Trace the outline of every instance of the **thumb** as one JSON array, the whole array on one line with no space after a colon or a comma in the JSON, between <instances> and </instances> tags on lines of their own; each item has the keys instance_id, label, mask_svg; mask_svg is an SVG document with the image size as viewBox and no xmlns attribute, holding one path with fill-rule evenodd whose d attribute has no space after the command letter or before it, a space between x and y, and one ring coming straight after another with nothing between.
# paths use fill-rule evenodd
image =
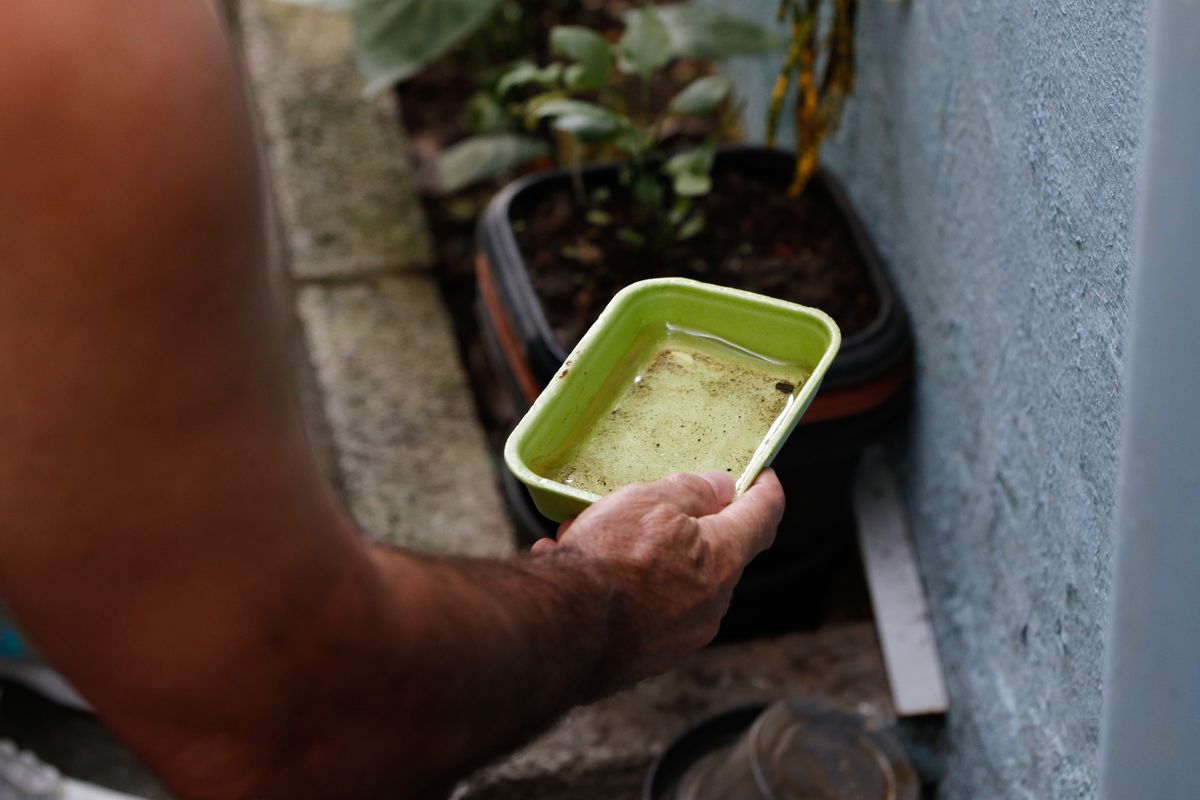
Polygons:
<instances>
[{"instance_id":1,"label":"thumb","mask_svg":"<svg viewBox=\"0 0 1200 800\"><path fill-rule=\"evenodd\" d=\"M730 548L745 564L772 544L785 507L784 492L774 471L767 468L759 477L751 488L717 514L701 518L700 523L703 534L713 545L722 548Z\"/></svg>"},{"instance_id":2,"label":"thumb","mask_svg":"<svg viewBox=\"0 0 1200 800\"><path fill-rule=\"evenodd\" d=\"M712 472L701 475L692 473L675 473L653 483L630 485L604 499L631 499L635 497L664 504L692 517L699 518L718 513L734 499L735 487L732 478L725 473Z\"/></svg>"}]
</instances>

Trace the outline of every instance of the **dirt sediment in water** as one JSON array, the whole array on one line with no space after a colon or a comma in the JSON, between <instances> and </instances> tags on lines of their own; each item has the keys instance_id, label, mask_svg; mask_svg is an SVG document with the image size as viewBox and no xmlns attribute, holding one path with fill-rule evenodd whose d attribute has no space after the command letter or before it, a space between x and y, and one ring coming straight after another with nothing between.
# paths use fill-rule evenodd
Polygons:
<instances>
[{"instance_id":1,"label":"dirt sediment in water","mask_svg":"<svg viewBox=\"0 0 1200 800\"><path fill-rule=\"evenodd\" d=\"M790 405L795 387L803 384L805 377L793 366L726 358L676 343L660 348L622 391L614 387L615 400L581 436L578 444L538 471L557 481L602 495L628 484L652 481L676 471L699 472L722 469L737 478L745 471L773 424Z\"/></svg>"}]
</instances>

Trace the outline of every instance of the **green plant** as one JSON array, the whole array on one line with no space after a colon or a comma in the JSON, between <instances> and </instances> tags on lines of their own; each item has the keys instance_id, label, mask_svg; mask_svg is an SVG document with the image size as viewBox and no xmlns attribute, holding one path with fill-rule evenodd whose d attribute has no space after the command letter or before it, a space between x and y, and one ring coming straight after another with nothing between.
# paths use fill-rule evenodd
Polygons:
<instances>
[{"instance_id":1,"label":"green plant","mask_svg":"<svg viewBox=\"0 0 1200 800\"><path fill-rule=\"evenodd\" d=\"M790 192L798 196L817 168L821 149L826 138L839 124L846 99L853 90L855 77L855 52L854 33L858 0L780 0L779 21L789 27L790 38L786 59L775 84L768 113L768 143L775 143L786 103L792 87L796 87L796 98L793 112L797 151L797 169Z\"/></svg>"},{"instance_id":2,"label":"green plant","mask_svg":"<svg viewBox=\"0 0 1200 800\"><path fill-rule=\"evenodd\" d=\"M469 39L478 39L479 63L514 58L525 44L531 25L527 24L538 10L566 11L579 5L579 0L543 0L535 4L520 0L283 0L291 4L353 13L355 27L356 56L370 94L378 93L408 79Z\"/></svg>"},{"instance_id":3,"label":"green plant","mask_svg":"<svg viewBox=\"0 0 1200 800\"><path fill-rule=\"evenodd\" d=\"M706 7L687 4L660 8L648 4L631 12L620 40L613 44L595 31L580 26L559 26L551 31L548 50L562 60L542 66L529 62L519 63L500 77L494 86L490 128L446 150L438 165L443 190L452 191L491 177L549 152L552 138L562 160L572 168L578 203L591 206L588 220L603 225L610 216L599 207L604 198L586 197L579 170L587 155L624 157L621 182L638 211L638 225L620 228L616 234L629 241L662 249L697 234L705 223L695 200L709 193L717 136L735 122L728 103L733 89L728 78L718 75L702 75L666 101L657 97L654 89L668 82L662 74L676 58L714 60L772 49L781 43L776 33L755 23ZM663 137L670 121L682 117L716 118L716 132L696 147L671 154L663 151Z\"/></svg>"},{"instance_id":4,"label":"green plant","mask_svg":"<svg viewBox=\"0 0 1200 800\"><path fill-rule=\"evenodd\" d=\"M367 83L367 92L372 93L385 90L417 73L482 27L499 5L499 0L353 0L357 58Z\"/></svg>"},{"instance_id":5,"label":"green plant","mask_svg":"<svg viewBox=\"0 0 1200 800\"><path fill-rule=\"evenodd\" d=\"M293 4L354 12L358 59L370 92L381 91L412 76L476 33L480 36L480 64L501 62L529 43L523 35L538 5L524 0L284 0ZM855 84L855 24L858 0L780 0L778 20L788 28L787 53L773 90L767 118L767 143L775 144L789 97L795 92L793 109L798 165L790 193L798 195L816 170L822 145L839 124L845 103ZM547 144L514 134L519 126L504 111L504 104L493 87L473 99L471 130L490 138L470 142L447 156L445 174L456 179L448 183L456 189L548 152ZM705 6L690 3L660 8L659 14L670 33L674 53L700 59L720 59L736 54L762 53L780 44L779 38L754 23ZM562 12L579 5L579 0L542 0Z\"/></svg>"}]
</instances>

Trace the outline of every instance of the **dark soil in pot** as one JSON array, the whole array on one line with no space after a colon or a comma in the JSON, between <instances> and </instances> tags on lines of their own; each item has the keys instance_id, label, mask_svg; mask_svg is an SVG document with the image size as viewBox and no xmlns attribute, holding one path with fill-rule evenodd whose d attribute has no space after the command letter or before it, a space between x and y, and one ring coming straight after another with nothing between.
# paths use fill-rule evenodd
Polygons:
<instances>
[{"instance_id":1,"label":"dark soil in pot","mask_svg":"<svg viewBox=\"0 0 1200 800\"><path fill-rule=\"evenodd\" d=\"M708 224L700 234L678 243L666 252L632 244L619 236L621 228L639 228L636 207L618 194L602 207L612 221L601 226L588 221L588 208L580 208L572 191L560 189L535 198L529 207L512 208L513 230L549 325L565 349L571 348L617 292L630 283L650 277L679 276L752 291L820 308L835 318L847 338L867 328L879 315L878 297L851 234L833 202L818 183L798 199L789 197L779 186L731 169L716 173L713 191L701 201Z\"/></svg>"},{"instance_id":2,"label":"dark soil in pot","mask_svg":"<svg viewBox=\"0 0 1200 800\"><path fill-rule=\"evenodd\" d=\"M545 384L566 357L571 345L620 286L647 277L678 275L742 288L816 306L832 314L842 327L843 345L801 427L862 421L877 410L897 404L911 374L911 335L905 311L884 262L836 176L819 170L803 196L794 199L786 192L796 165L794 155L771 147L733 146L720 148L716 157L716 188L703 202L711 206L707 225L692 241L654 249L629 244L631 230L650 238L656 229L621 224L634 214L632 203L621 202L621 165L587 166L583 174L585 196L612 195L599 209L613 218L605 224L574 206L571 174L561 170L528 177L511 184L493 200L479 226L480 288L493 328L520 346L508 347L505 368L521 376L524 384ZM889 426L852 432L858 448ZM537 394L527 388L522 401L528 406Z\"/></svg>"}]
</instances>

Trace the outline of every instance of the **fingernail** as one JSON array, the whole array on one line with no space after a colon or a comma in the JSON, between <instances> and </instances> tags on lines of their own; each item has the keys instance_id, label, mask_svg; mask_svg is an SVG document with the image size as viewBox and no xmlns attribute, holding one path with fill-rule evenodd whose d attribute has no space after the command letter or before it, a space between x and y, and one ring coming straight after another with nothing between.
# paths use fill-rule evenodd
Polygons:
<instances>
[{"instance_id":1,"label":"fingernail","mask_svg":"<svg viewBox=\"0 0 1200 800\"><path fill-rule=\"evenodd\" d=\"M716 498L720 504L727 505L733 501L736 491L736 485L733 479L728 473L715 471L703 473L702 476L710 485L713 489Z\"/></svg>"},{"instance_id":2,"label":"fingernail","mask_svg":"<svg viewBox=\"0 0 1200 800\"><path fill-rule=\"evenodd\" d=\"M538 555L552 550L558 545L555 540L548 538L544 538L535 542L531 548L531 554Z\"/></svg>"}]
</instances>

